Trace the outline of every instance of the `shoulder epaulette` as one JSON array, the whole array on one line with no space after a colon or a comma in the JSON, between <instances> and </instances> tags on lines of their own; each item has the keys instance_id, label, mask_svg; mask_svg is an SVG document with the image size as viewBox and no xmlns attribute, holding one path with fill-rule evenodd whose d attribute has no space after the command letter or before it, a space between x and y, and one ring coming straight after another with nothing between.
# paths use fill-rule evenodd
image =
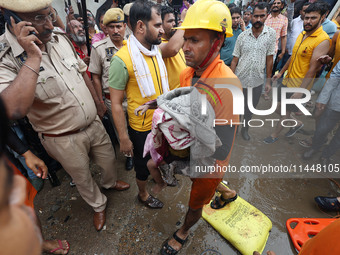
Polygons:
<instances>
[{"instance_id":1,"label":"shoulder epaulette","mask_svg":"<svg viewBox=\"0 0 340 255\"><path fill-rule=\"evenodd\" d=\"M62 29L59 27L54 27L53 32L53 33L58 34L66 34L66 32Z\"/></svg>"},{"instance_id":2,"label":"shoulder epaulette","mask_svg":"<svg viewBox=\"0 0 340 255\"><path fill-rule=\"evenodd\" d=\"M94 43L92 46L93 48L97 48L99 46L107 43L108 42L104 39L103 39L99 41Z\"/></svg>"},{"instance_id":3,"label":"shoulder epaulette","mask_svg":"<svg viewBox=\"0 0 340 255\"><path fill-rule=\"evenodd\" d=\"M4 35L3 35L1 36L0 37L0 60L2 59L4 55L8 52L11 47L10 46Z\"/></svg>"}]
</instances>

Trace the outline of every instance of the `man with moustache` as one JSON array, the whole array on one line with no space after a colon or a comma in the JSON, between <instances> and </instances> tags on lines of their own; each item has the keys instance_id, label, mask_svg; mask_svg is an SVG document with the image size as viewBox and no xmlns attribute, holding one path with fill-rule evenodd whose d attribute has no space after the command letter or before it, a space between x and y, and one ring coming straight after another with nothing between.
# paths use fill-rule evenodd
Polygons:
<instances>
[{"instance_id":1,"label":"man with moustache","mask_svg":"<svg viewBox=\"0 0 340 255\"><path fill-rule=\"evenodd\" d=\"M168 83L168 74L158 47L161 42L163 32L160 7L151 2L135 1L130 10L129 17L133 33L128 39L126 44L115 54L111 61L109 76L110 95L112 106L112 114L118 133L120 140L120 151L125 155L134 157L134 167L136 174L136 180L138 188L138 200L147 207L154 209L158 209L164 207L161 201L149 194L146 188L148 178L150 173L158 185L163 185L164 183L158 169L150 172L147 167L147 163L150 157L143 157L143 152L145 140L151 129L153 110L147 111L141 116L135 116L134 111L137 107L157 98L160 95L171 90ZM128 105L127 109L128 117L128 132L126 132L126 120L122 105L126 93Z\"/></svg>"},{"instance_id":2,"label":"man with moustache","mask_svg":"<svg viewBox=\"0 0 340 255\"><path fill-rule=\"evenodd\" d=\"M318 59L322 56L327 54L330 47L330 39L326 32L322 28L321 24L325 14L324 13L322 7L317 3L311 3L305 11L304 26L304 31L299 35L293 48L292 56L289 59L281 71L272 77L273 82L278 79L288 70L287 74L283 80L280 88L288 87L291 88L302 88L310 90L313 85L313 79L322 64ZM290 113L300 111L295 105L287 105L285 115L280 114L281 104L279 103L276 110L281 116L281 117L274 131L271 135L264 139L264 143L269 144L276 142L278 139L279 133L283 130L282 121L289 119L294 119L291 124L296 124L296 126L291 128L285 135L287 137L292 137L299 130L303 127L303 123L292 116ZM294 99L302 98L302 93L287 93L287 98ZM281 92L279 88L278 93L278 99L280 100Z\"/></svg>"},{"instance_id":3,"label":"man with moustache","mask_svg":"<svg viewBox=\"0 0 340 255\"><path fill-rule=\"evenodd\" d=\"M17 119L27 115L33 127L38 134L42 144L50 156L59 161L65 170L73 179L81 196L94 209L93 223L97 231L101 230L105 223L106 215L105 211L107 199L91 176L89 165L90 157L102 168L101 181L101 187L108 189L123 190L129 187L127 183L117 180L117 170L115 166L115 154L110 140L97 114L103 116L104 110L99 101L91 81L85 72L87 67L84 62L80 59L66 35L61 33L53 33L53 22L56 18L51 6L51 0L33 0L24 4L19 0L8 1L0 0L0 6L6 10L14 11L22 21L16 24L12 17L7 25L5 34L0 38L0 42L4 47L0 55L0 94L7 108L7 113L10 118Z\"/></svg>"},{"instance_id":4,"label":"man with moustache","mask_svg":"<svg viewBox=\"0 0 340 255\"><path fill-rule=\"evenodd\" d=\"M108 80L109 78L109 74L110 62L112 57L119 49L123 47L123 43L126 26L124 22L124 15L123 11L119 8L110 8L104 15L103 20L103 24L108 34L108 37L94 44L91 53L91 60L89 70L92 74L94 86L102 104L104 104L106 108L111 122L114 128L111 107L111 103ZM133 167L133 162L132 157L126 157L126 162L125 166L127 170L131 170ZM102 100L102 95L104 95L104 100Z\"/></svg>"},{"instance_id":5,"label":"man with moustache","mask_svg":"<svg viewBox=\"0 0 340 255\"><path fill-rule=\"evenodd\" d=\"M281 60L285 53L287 40L287 35L288 21L287 17L286 17L280 13L284 5L284 0L274 0L270 10L270 13L267 18L264 24L272 28L276 31L276 42L274 60L277 63ZM279 41L281 41L281 50L278 49ZM276 57L276 52L277 54L279 50L279 53Z\"/></svg>"},{"instance_id":6,"label":"man with moustache","mask_svg":"<svg viewBox=\"0 0 340 255\"><path fill-rule=\"evenodd\" d=\"M245 110L243 122L243 126L241 130L241 134L244 140L248 141L250 138L248 131L249 127L248 122L252 119L252 114L248 106L248 88L252 88L252 104L255 109L261 96L262 86L265 82L265 91L267 94L271 88L271 78L273 63L273 56L275 53L275 47L276 35L275 30L263 24L267 16L267 8L264 3L260 3L254 6L252 17L252 28L245 31L240 34L237 39L233 54L233 58L231 64L231 69L237 76L241 80L243 89ZM267 77L265 81L263 77Z\"/></svg>"}]
</instances>

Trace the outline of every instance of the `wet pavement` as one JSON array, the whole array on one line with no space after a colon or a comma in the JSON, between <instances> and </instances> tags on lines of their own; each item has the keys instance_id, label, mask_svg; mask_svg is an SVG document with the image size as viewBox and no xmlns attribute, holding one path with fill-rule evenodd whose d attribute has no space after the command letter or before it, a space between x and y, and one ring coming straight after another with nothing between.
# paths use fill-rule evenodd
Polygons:
<instances>
[{"instance_id":1,"label":"wet pavement","mask_svg":"<svg viewBox=\"0 0 340 255\"><path fill-rule=\"evenodd\" d=\"M189 178L178 176L179 186L166 188L157 197L165 203L164 209L158 210L147 209L137 201L137 190L134 171L125 171L124 166L124 159L120 154L117 161L119 179L129 182L132 186L129 190L121 192L115 191L102 191L108 197L107 216L106 225L102 231L96 232L92 224L93 211L81 198L76 188L69 185L70 177L61 169L57 174L62 182L61 186L53 188L46 180L44 189L38 194L35 200L35 208L41 221L45 239L68 239L71 248L69 254L89 254L93 255L120 254L124 255L137 254L159 254L159 250L164 240L168 238L183 222L188 203L191 182ZM320 218L331 217L335 214L327 214L318 209L314 202L314 197L319 195L326 196L340 196L340 189L336 182L340 183L339 179L331 180L318 173L313 174L312 178L307 179L289 172L284 174L283 178L272 178L277 176L260 175L248 173L237 176L225 174L225 178L229 183L229 187L235 189L240 196L266 214L271 220L273 224L265 250L274 250L278 254L297 254L290 240L285 225L287 219L295 217ZM266 145L261 141L270 134L272 129L267 122L262 128L251 128L249 132L251 139L248 143L238 133L236 138L229 165L237 167L266 164L289 166L293 165L302 166L309 164L318 163L319 153L310 161L304 161L301 154L306 150L298 144L301 139L308 138L314 129L314 120L310 117L298 117L306 123L303 131L290 138L284 138L284 134L288 129L283 130L278 141L270 145ZM188 242L179 254L221 254L225 255L240 254L202 218L194 227ZM95 179L99 182L100 174L99 168L93 164L92 171ZM270 101L260 100L259 109L265 109L269 108ZM340 151L332 157L332 164L340 163ZM154 183L150 180L148 184L150 189ZM265 117L253 117L263 119ZM278 118L274 113L273 117Z\"/></svg>"}]
</instances>

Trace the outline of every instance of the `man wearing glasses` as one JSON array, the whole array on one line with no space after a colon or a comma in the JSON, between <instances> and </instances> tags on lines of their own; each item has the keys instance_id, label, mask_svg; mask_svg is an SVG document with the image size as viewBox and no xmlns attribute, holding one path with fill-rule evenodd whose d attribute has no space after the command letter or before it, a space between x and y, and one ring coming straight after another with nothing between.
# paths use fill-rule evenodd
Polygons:
<instances>
[{"instance_id":1,"label":"man wearing glasses","mask_svg":"<svg viewBox=\"0 0 340 255\"><path fill-rule=\"evenodd\" d=\"M0 94L7 108L7 114L13 120L27 115L34 129L38 133L43 146L50 155L59 161L75 182L81 196L94 210L93 222L97 231L101 230L105 223L105 211L107 199L93 179L89 167L90 156L102 169L101 180L101 186L106 189L124 190L129 188L129 184L117 180L117 172L115 168L115 154L110 140L100 120L99 116L103 115L105 109L98 99L93 86L85 71L87 67L76 53L71 43L64 34L53 32L53 22L57 18L51 7L52 0L35 0L23 2L19 0L0 0L0 5L8 16L5 34L0 37ZM16 21L12 16L17 16Z\"/></svg>"}]
</instances>

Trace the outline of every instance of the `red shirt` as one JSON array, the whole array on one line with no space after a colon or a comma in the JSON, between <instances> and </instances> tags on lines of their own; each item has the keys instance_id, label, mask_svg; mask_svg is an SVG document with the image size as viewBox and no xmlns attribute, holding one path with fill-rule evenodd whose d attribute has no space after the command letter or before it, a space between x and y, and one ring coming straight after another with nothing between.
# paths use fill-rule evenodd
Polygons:
<instances>
[{"instance_id":1,"label":"red shirt","mask_svg":"<svg viewBox=\"0 0 340 255\"><path fill-rule=\"evenodd\" d=\"M81 59L83 59L87 56L89 55L86 55L76 43L72 40L72 43L78 55ZM91 79L91 74L88 70L88 67L86 71L86 72L90 79Z\"/></svg>"}]
</instances>

